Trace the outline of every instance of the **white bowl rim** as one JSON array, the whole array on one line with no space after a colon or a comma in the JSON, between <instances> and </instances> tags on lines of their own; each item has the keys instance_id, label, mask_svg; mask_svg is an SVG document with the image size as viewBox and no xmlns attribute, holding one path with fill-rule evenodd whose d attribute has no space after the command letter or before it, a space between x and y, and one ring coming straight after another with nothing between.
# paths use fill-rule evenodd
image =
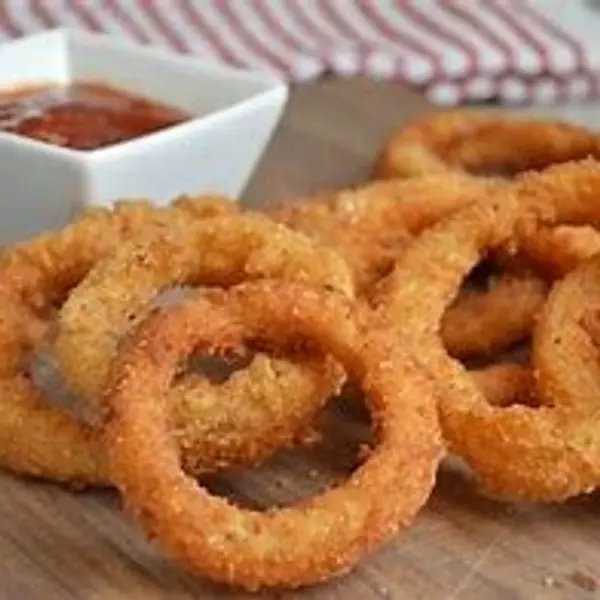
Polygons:
<instances>
[{"instance_id":1,"label":"white bowl rim","mask_svg":"<svg viewBox=\"0 0 600 600\"><path fill-rule=\"evenodd\" d=\"M229 105L155 132L115 144L89 150L81 150L59 146L0 130L0 144L10 147L19 148L60 159L87 163L112 159L121 155L150 149L155 145L179 139L188 135L191 129L197 131L214 125L249 111L270 100L272 96L287 95L288 85L282 80L270 73L236 68L189 54L179 54L167 49L137 43L126 38L120 38L109 34L89 32L67 27L58 27L0 43L0 50L7 45L22 45L44 38L61 37L73 39L89 40L128 52L139 53L209 71L224 75L265 84L267 89L256 92Z\"/></svg>"}]
</instances>

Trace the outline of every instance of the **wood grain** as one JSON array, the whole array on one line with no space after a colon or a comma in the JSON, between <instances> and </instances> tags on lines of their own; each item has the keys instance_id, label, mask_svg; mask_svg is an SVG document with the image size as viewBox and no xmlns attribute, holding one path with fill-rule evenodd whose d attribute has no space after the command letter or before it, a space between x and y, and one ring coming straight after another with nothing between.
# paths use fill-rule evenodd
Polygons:
<instances>
[{"instance_id":1,"label":"wood grain","mask_svg":"<svg viewBox=\"0 0 600 600\"><path fill-rule=\"evenodd\" d=\"M600 545L597 541L600 503L597 495L558 507L507 506L479 495L461 469L449 463L441 471L437 488L423 514L408 532L363 563L353 574L314 590L285 594L286 598L311 600L440 599L454 600L511 599L576 600L597 597L593 591L586 591L585 576L600 579ZM146 542L140 531L121 513L117 497L112 492L71 494L55 486L26 481L6 475L0 477L0 599L26 600L215 599L242 599L250 596L222 590L193 579L166 560L158 548ZM377 145L393 123L423 109L423 99L394 85L356 80L343 82L329 81L295 90L288 111L244 199L250 205L309 193L319 188L358 182L367 174ZM300 495L307 495L332 478L342 476L353 464L356 445L368 431L360 408L348 403L325 418L324 443L301 454L287 453L258 470L213 482L213 488L257 505L287 502ZM278 594L265 594L261 598L280 598Z\"/></svg>"}]
</instances>

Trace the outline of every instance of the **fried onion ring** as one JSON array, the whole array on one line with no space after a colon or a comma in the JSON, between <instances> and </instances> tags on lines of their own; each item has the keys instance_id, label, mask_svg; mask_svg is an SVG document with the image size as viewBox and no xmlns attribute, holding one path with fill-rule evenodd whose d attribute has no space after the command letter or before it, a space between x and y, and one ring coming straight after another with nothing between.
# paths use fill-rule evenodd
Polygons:
<instances>
[{"instance_id":1,"label":"fried onion ring","mask_svg":"<svg viewBox=\"0 0 600 600\"><path fill-rule=\"evenodd\" d=\"M460 172L488 172L515 173L526 170L543 168L553 164L600 155L600 144L598 136L584 127L557 121L516 118L488 111L455 110L428 114L398 128L384 144L376 160L373 172L373 179L403 178L433 174Z\"/></svg>"},{"instance_id":2,"label":"fried onion ring","mask_svg":"<svg viewBox=\"0 0 600 600\"><path fill-rule=\"evenodd\" d=\"M236 287L228 293L204 297L149 318L121 352L113 368L103 402L109 407L105 435L112 470L126 503L150 533L169 553L202 577L249 590L273 587L294 588L317 583L350 570L363 555L407 526L425 502L432 487L442 448L435 411L434 384L416 365L385 324L366 320L364 311L339 294L321 292L291 283L265 281ZM181 471L178 453L169 430L170 405L166 393L180 361L197 347L207 349L235 343L240 336L284 349L302 343L318 344L324 352L332 353L364 390L373 419L377 443L363 464L342 484L297 505L263 513L236 507L223 498L216 498Z\"/></svg>"},{"instance_id":3,"label":"fried onion ring","mask_svg":"<svg viewBox=\"0 0 600 600\"><path fill-rule=\"evenodd\" d=\"M121 337L146 314L156 297L170 288L183 285L231 285L247 279L282 277L340 290L353 296L352 277L344 261L331 251L314 245L307 237L261 215L241 214L233 217L207 219L158 232L156 236L124 246L96 267L71 294L60 310L58 334L54 344L54 350L67 380L92 406L96 405ZM196 473L255 462L282 446L293 442L311 422L311 418L342 383L342 375L336 364L318 355L294 362L258 358L250 364L248 371L241 371L213 391L188 385L174 388L171 402L186 469Z\"/></svg>"},{"instance_id":4,"label":"fried onion ring","mask_svg":"<svg viewBox=\"0 0 600 600\"><path fill-rule=\"evenodd\" d=\"M561 501L573 495L591 491L590 483L600 463L590 461L590 443L593 449L593 436L584 434L589 430L589 420L577 401L565 406L551 390L553 406L546 405L546 394L539 395L540 407L515 405L504 408L491 406L461 365L447 356L437 332L445 308L457 291L463 279L484 251L496 247L510 237L510 232L533 231L536 221L546 225L600 223L600 205L595 201L600 184L600 165L591 160L550 168L542 173L532 173L523 178L514 194L469 207L422 235L407 251L389 279L380 308L390 313L403 339L413 347L429 370L446 381L445 391L440 396L440 414L445 435L453 450L465 458L486 488L500 496L536 501Z\"/></svg>"}]
</instances>

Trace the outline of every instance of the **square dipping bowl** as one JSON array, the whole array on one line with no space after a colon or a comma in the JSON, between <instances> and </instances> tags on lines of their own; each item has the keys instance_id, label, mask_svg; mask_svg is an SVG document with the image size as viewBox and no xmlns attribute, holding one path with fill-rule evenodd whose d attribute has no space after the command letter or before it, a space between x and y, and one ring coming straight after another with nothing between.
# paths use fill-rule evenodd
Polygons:
<instances>
[{"instance_id":1,"label":"square dipping bowl","mask_svg":"<svg viewBox=\"0 0 600 600\"><path fill-rule=\"evenodd\" d=\"M119 198L146 198L158 205L164 205L180 194L220 193L235 198L242 193L278 122L288 97L287 85L269 74L235 69L199 59L118 40L108 36L58 29L0 45L0 92L10 92L31 86L64 85L74 82L99 83L182 110L191 115L190 120L141 137L92 150L75 150L0 131L0 176L4 197L0 206L0 243L9 243L63 226L81 209L88 206L109 206Z\"/></svg>"}]
</instances>

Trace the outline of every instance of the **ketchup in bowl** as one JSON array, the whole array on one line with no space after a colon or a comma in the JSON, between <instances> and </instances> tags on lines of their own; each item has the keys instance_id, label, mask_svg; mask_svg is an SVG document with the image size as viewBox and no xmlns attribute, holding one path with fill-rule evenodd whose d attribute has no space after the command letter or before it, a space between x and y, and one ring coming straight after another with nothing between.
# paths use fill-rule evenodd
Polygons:
<instances>
[{"instance_id":1,"label":"ketchup in bowl","mask_svg":"<svg viewBox=\"0 0 600 600\"><path fill-rule=\"evenodd\" d=\"M0 130L55 145L80 150L93 150L144 136L190 120L192 116L179 109L104 84L82 81L63 86L48 86L30 87L0 94Z\"/></svg>"}]
</instances>

